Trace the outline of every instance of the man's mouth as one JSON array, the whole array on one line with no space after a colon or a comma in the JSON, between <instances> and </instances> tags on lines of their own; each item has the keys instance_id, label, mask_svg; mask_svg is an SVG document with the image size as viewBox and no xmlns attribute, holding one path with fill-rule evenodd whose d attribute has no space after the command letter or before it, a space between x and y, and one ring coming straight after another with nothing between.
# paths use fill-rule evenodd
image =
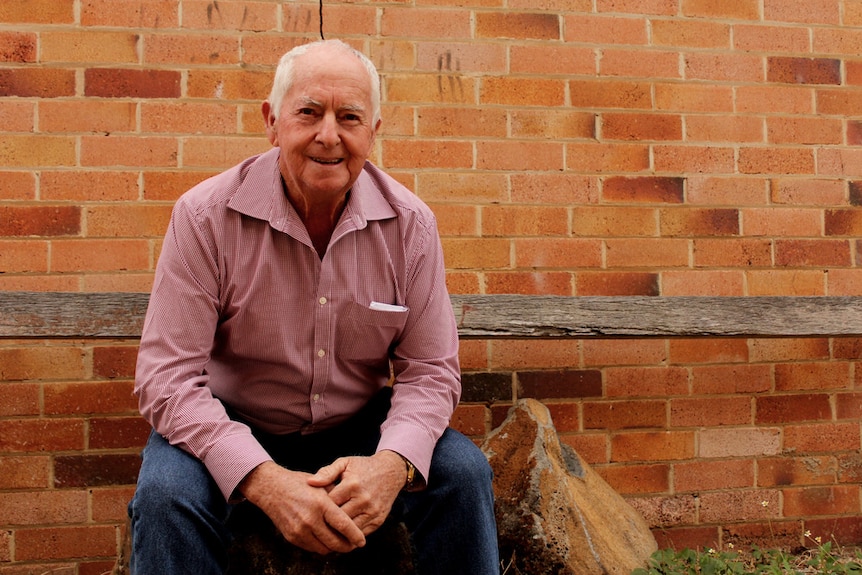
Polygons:
<instances>
[{"instance_id":1,"label":"man's mouth","mask_svg":"<svg viewBox=\"0 0 862 575\"><path fill-rule=\"evenodd\" d=\"M317 163L325 165L336 165L342 162L344 158L332 158L334 159L320 158L312 157L311 160Z\"/></svg>"}]
</instances>

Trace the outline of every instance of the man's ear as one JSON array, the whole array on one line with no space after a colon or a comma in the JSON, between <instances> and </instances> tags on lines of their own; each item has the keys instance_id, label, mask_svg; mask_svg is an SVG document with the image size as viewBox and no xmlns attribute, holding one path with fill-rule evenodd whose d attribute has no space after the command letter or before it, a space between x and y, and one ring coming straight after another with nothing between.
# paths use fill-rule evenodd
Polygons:
<instances>
[{"instance_id":1,"label":"man's ear","mask_svg":"<svg viewBox=\"0 0 862 575\"><path fill-rule=\"evenodd\" d=\"M273 146L277 146L277 134L275 125L276 119L272 112L272 107L269 101L265 100L262 104L261 109L265 124L266 134L268 139Z\"/></svg>"}]
</instances>

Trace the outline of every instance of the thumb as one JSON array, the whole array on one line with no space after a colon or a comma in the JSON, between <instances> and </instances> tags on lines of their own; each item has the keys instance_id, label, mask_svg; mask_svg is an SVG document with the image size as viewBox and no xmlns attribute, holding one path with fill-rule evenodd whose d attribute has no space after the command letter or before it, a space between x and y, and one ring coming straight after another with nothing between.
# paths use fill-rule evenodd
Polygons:
<instances>
[{"instance_id":1,"label":"thumb","mask_svg":"<svg viewBox=\"0 0 862 575\"><path fill-rule=\"evenodd\" d=\"M307 481L310 486L317 487L326 487L334 485L343 474L347 466L347 459L343 458L339 458L332 463L319 469L316 473L308 477Z\"/></svg>"}]
</instances>

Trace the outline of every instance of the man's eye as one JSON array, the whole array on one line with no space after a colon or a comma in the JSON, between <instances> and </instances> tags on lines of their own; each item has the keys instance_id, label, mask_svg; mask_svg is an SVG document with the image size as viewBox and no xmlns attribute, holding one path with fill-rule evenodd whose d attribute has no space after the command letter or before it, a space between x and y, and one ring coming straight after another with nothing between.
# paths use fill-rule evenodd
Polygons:
<instances>
[{"instance_id":1,"label":"man's eye","mask_svg":"<svg viewBox=\"0 0 862 575\"><path fill-rule=\"evenodd\" d=\"M302 108L297 112L301 115L312 115L315 113L313 109L309 108Z\"/></svg>"}]
</instances>

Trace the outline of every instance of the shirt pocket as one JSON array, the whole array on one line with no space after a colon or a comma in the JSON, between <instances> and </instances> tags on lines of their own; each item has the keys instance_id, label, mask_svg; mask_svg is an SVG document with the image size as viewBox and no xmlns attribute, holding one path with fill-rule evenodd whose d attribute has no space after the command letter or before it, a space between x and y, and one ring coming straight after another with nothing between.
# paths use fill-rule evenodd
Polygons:
<instances>
[{"instance_id":1,"label":"shirt pocket","mask_svg":"<svg viewBox=\"0 0 862 575\"><path fill-rule=\"evenodd\" d=\"M347 312L340 320L338 324L338 337L337 341L339 357L345 360L370 364L376 364L387 361L390 348L403 329L407 319L409 311L393 311L373 309L355 302L351 302L348 307Z\"/></svg>"}]
</instances>

